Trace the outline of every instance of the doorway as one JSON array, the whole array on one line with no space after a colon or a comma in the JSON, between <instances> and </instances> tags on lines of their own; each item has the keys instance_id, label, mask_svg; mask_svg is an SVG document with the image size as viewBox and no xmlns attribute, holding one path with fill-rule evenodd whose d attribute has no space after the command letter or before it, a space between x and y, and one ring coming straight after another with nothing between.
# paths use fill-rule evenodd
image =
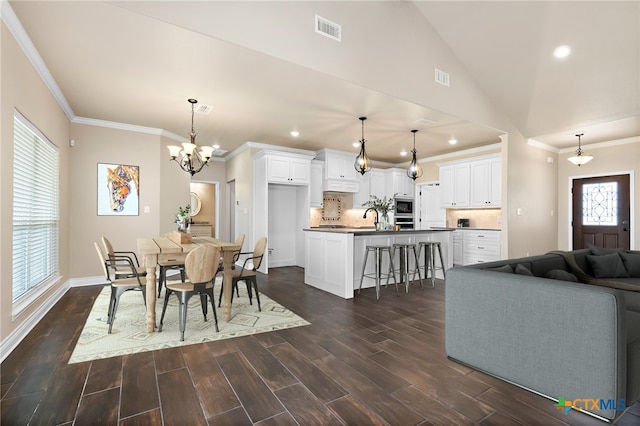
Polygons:
<instances>
[{"instance_id":1,"label":"doorway","mask_svg":"<svg viewBox=\"0 0 640 426\"><path fill-rule=\"evenodd\" d=\"M191 200L191 218L194 224L209 225L211 228L211 236L217 236L219 222L218 218L219 214L218 197L218 183L192 181L190 184Z\"/></svg>"},{"instance_id":2,"label":"doorway","mask_svg":"<svg viewBox=\"0 0 640 426\"><path fill-rule=\"evenodd\" d=\"M587 248L589 244L606 248L617 248L630 249L630 175L626 174L581 178L572 180L572 230L573 249Z\"/></svg>"}]
</instances>

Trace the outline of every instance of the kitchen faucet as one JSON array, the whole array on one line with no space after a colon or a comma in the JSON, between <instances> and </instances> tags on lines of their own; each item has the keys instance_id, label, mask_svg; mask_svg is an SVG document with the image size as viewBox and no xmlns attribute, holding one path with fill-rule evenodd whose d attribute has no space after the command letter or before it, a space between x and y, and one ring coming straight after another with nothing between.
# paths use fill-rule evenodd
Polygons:
<instances>
[{"instance_id":1,"label":"kitchen faucet","mask_svg":"<svg viewBox=\"0 0 640 426\"><path fill-rule=\"evenodd\" d=\"M378 219L378 212L375 208L371 207L367 209L366 209L364 213L363 218L366 218L367 214L370 210L373 210L376 214L376 216L374 222L374 227L375 225L377 229Z\"/></svg>"}]
</instances>

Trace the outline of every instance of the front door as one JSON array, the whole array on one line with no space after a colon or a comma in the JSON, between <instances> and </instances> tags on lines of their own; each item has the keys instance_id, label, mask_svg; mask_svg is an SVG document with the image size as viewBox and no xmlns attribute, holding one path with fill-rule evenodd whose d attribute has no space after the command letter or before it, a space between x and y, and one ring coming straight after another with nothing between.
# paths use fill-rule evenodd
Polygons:
<instances>
[{"instance_id":1,"label":"front door","mask_svg":"<svg viewBox=\"0 0 640 426\"><path fill-rule=\"evenodd\" d=\"M630 248L630 175L623 175L607 176L577 179L573 180L572 194L573 208L573 249L587 248L588 243L605 248Z\"/></svg>"}]
</instances>

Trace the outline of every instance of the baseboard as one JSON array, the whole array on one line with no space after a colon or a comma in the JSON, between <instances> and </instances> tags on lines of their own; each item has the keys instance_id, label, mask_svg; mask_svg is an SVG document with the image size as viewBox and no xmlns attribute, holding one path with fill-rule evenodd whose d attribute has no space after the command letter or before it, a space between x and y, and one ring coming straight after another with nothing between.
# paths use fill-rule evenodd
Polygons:
<instances>
[{"instance_id":1,"label":"baseboard","mask_svg":"<svg viewBox=\"0 0 640 426\"><path fill-rule=\"evenodd\" d=\"M69 280L69 287L78 287L98 285L105 285L108 283L103 276L95 276L92 277L73 278Z\"/></svg>"}]
</instances>

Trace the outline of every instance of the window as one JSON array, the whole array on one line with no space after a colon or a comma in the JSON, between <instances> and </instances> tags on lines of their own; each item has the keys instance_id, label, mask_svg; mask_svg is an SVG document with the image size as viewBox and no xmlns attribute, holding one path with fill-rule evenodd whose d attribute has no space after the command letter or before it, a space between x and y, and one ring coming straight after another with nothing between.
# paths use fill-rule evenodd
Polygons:
<instances>
[{"instance_id":1,"label":"window","mask_svg":"<svg viewBox=\"0 0 640 426\"><path fill-rule=\"evenodd\" d=\"M612 182L606 182L583 185L583 225L596 226L617 226L618 182L614 181Z\"/></svg>"},{"instance_id":2,"label":"window","mask_svg":"<svg viewBox=\"0 0 640 426\"><path fill-rule=\"evenodd\" d=\"M14 314L28 304L57 280L59 276L58 257L59 223L59 150L39 130L16 110L14 116L13 207L13 289Z\"/></svg>"}]
</instances>

